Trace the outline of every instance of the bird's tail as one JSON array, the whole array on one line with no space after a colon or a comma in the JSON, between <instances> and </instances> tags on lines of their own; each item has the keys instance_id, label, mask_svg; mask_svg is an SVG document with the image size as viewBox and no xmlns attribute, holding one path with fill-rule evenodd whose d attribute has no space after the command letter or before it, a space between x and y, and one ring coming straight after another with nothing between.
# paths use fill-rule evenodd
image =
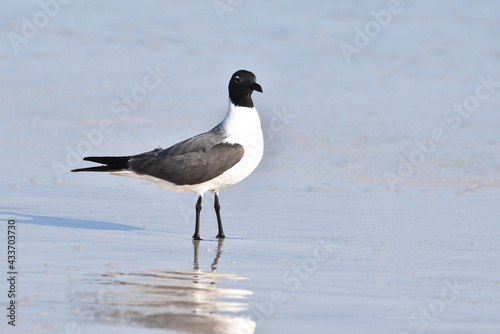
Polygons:
<instances>
[{"instance_id":1,"label":"bird's tail","mask_svg":"<svg viewBox=\"0 0 500 334\"><path fill-rule=\"evenodd\" d=\"M100 166L81 168L72 170L72 172L85 172L83 171L103 172L116 171L121 170L128 169L128 162L130 158L129 156L122 156L118 157L86 157L82 160L89 161L104 164Z\"/></svg>"}]
</instances>

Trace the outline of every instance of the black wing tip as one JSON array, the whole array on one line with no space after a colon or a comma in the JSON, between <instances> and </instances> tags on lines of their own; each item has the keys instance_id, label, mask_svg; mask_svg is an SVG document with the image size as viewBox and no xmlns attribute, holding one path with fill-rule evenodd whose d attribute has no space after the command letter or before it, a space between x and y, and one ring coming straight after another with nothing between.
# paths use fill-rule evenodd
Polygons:
<instances>
[{"instance_id":1,"label":"black wing tip","mask_svg":"<svg viewBox=\"0 0 500 334\"><path fill-rule=\"evenodd\" d=\"M73 172L112 172L125 171L128 169L118 168L114 168L113 166L101 165L102 166L89 167L74 169L70 171Z\"/></svg>"},{"instance_id":2,"label":"black wing tip","mask_svg":"<svg viewBox=\"0 0 500 334\"><path fill-rule=\"evenodd\" d=\"M88 161L99 163L104 165L99 166L74 169L70 171L75 172L86 172L90 171L97 172L108 172L113 171L124 170L128 168L128 161L130 157L126 156L116 157L97 157L84 157L83 160Z\"/></svg>"},{"instance_id":3,"label":"black wing tip","mask_svg":"<svg viewBox=\"0 0 500 334\"><path fill-rule=\"evenodd\" d=\"M114 162L127 160L131 157L127 156L91 156L87 157L84 157L83 160L86 161L99 162L101 161ZM105 163L107 162L103 162L101 163Z\"/></svg>"},{"instance_id":4,"label":"black wing tip","mask_svg":"<svg viewBox=\"0 0 500 334\"><path fill-rule=\"evenodd\" d=\"M106 172L112 170L108 167L110 166L98 166L94 167L80 168L71 170L71 172Z\"/></svg>"}]
</instances>

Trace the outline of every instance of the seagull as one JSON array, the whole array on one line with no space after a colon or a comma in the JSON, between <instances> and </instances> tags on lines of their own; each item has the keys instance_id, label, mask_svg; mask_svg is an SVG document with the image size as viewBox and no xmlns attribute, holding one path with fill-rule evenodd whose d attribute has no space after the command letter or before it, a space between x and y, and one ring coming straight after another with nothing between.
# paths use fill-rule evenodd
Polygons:
<instances>
[{"instance_id":1,"label":"seagull","mask_svg":"<svg viewBox=\"0 0 500 334\"><path fill-rule=\"evenodd\" d=\"M150 181L157 184L164 189L178 192L189 191L199 195L195 206L196 214L195 231L192 238L200 241L200 214L202 207L202 199L205 192L210 191L215 195L214 204L218 225L218 233L216 238L221 239L225 238L221 220L219 198L218 194L221 189L235 184L241 181L251 174L261 161L264 148L263 136L260 119L251 97L254 90L263 93L262 87L256 82L256 76L251 72L244 70L239 70L232 75L228 85L229 95L229 105L227 113L222 121L211 130L180 142L165 149L157 148L151 151L131 156L112 156L86 157L82 160L100 163L100 166L75 169L71 172L106 172L113 175L132 177Z\"/></svg>"}]
</instances>

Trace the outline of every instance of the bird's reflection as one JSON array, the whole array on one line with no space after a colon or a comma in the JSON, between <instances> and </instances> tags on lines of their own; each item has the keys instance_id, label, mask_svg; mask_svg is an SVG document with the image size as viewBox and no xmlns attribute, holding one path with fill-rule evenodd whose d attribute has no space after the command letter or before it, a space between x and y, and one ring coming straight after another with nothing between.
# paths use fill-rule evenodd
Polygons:
<instances>
[{"instance_id":1,"label":"bird's reflection","mask_svg":"<svg viewBox=\"0 0 500 334\"><path fill-rule=\"evenodd\" d=\"M219 260L223 252L223 240L219 240L210 271L200 270L199 259L200 240L193 240L194 256L192 271L178 270L151 270L133 273L117 272L109 272L94 276L89 280L85 280L85 291L75 291L73 297L78 305L79 313L88 320L103 321L109 323L137 325L146 327L167 329L187 333L254 333L256 323L248 317L240 315L248 308L248 297L252 292L247 290L231 288L223 288L217 285L226 285L242 278L232 274L220 273L216 272Z\"/></svg>"}]
</instances>

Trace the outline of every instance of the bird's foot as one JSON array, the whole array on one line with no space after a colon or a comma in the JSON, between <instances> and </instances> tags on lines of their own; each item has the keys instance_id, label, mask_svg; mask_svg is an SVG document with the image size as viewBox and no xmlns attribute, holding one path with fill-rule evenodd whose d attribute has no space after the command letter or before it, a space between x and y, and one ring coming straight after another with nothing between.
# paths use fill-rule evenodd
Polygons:
<instances>
[{"instance_id":1,"label":"bird's foot","mask_svg":"<svg viewBox=\"0 0 500 334\"><path fill-rule=\"evenodd\" d=\"M200 235L198 234L194 234L192 237L193 240L202 240L204 239L201 239Z\"/></svg>"},{"instance_id":2,"label":"bird's foot","mask_svg":"<svg viewBox=\"0 0 500 334\"><path fill-rule=\"evenodd\" d=\"M214 238L220 239L224 239L225 237L226 236L222 233L220 233Z\"/></svg>"}]
</instances>

